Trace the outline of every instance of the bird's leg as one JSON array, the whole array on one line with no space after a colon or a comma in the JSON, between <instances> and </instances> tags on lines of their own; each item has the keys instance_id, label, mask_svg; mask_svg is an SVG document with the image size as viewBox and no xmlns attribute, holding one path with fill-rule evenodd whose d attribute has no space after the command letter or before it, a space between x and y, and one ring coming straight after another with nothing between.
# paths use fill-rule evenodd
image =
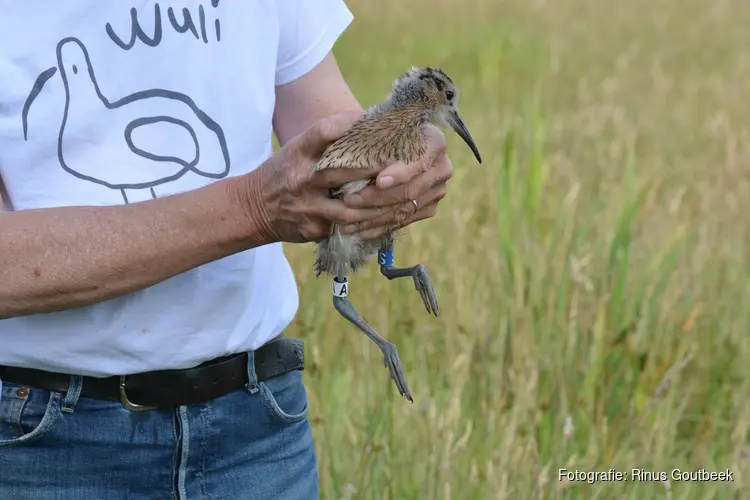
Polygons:
<instances>
[{"instance_id":1,"label":"bird's leg","mask_svg":"<svg viewBox=\"0 0 750 500\"><path fill-rule=\"evenodd\" d=\"M410 402L414 402L404 374L404 370L395 346L384 338L365 322L361 316L347 298L349 285L346 277L340 276L333 279L333 303L335 308L341 315L352 323L370 338L379 347L383 354L385 366L389 369L391 375L401 395L405 396Z\"/></svg>"},{"instance_id":2,"label":"bird's leg","mask_svg":"<svg viewBox=\"0 0 750 500\"><path fill-rule=\"evenodd\" d=\"M428 313L438 316L438 305L433 285L426 268L421 264L406 268L401 268L393 266L394 260L394 241L392 237L385 237L382 245L378 252L378 262L380 266L381 274L390 280L406 277L412 277L414 281L415 287L423 301L425 307Z\"/></svg>"}]
</instances>

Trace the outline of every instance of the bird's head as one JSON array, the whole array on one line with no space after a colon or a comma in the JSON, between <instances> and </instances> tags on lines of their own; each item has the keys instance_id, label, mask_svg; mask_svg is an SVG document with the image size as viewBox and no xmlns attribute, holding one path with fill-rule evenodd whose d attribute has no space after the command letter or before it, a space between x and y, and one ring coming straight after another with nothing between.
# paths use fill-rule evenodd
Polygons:
<instances>
[{"instance_id":1,"label":"bird's head","mask_svg":"<svg viewBox=\"0 0 750 500\"><path fill-rule=\"evenodd\" d=\"M460 92L448 75L440 69L428 67L415 67L399 77L394 83L389 99L394 108L414 104L423 108L425 121L444 127L450 127L465 141L475 155L477 161L481 164L481 156L472 137L460 116L458 109L460 97Z\"/></svg>"}]
</instances>

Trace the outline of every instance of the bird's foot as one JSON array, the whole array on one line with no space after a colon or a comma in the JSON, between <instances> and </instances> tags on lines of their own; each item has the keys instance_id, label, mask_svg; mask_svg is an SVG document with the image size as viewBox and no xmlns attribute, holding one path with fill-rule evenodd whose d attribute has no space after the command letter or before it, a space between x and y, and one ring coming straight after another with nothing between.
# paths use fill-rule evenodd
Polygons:
<instances>
[{"instance_id":1,"label":"bird's foot","mask_svg":"<svg viewBox=\"0 0 750 500\"><path fill-rule=\"evenodd\" d=\"M416 290L418 291L428 313L438 316L438 303L432 283L426 267L420 264L406 268L399 268L392 265L380 265L381 274L390 280L410 276L413 278Z\"/></svg>"},{"instance_id":2,"label":"bird's foot","mask_svg":"<svg viewBox=\"0 0 750 500\"><path fill-rule=\"evenodd\" d=\"M395 346L384 338L374 330L371 326L367 324L346 297L348 294L348 281L344 278L336 278L333 283L334 293L333 302L334 306L339 313L364 333L380 348L383 354L385 366L389 369L391 376L401 395L406 397L406 399L413 403L413 399L406 380L403 366Z\"/></svg>"}]
</instances>

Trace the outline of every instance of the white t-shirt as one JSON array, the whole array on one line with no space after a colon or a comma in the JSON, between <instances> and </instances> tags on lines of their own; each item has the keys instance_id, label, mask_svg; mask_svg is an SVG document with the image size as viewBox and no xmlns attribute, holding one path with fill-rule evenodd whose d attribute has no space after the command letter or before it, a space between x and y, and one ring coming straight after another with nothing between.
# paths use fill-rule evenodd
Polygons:
<instances>
[{"instance_id":1,"label":"white t-shirt","mask_svg":"<svg viewBox=\"0 0 750 500\"><path fill-rule=\"evenodd\" d=\"M276 86L298 79L321 62L353 18L342 0L227 0L136 2L146 6L137 8L121 2L85 0L0 1L0 175L5 185L6 206L11 210L80 205L115 205L140 201L199 188L224 177L242 175L257 167L272 154L272 120ZM216 261L129 295L86 307L0 321L0 364L95 376L126 374L158 369L190 367L216 357L257 348L286 329L298 309L298 296L294 276L279 244L271 244Z\"/></svg>"}]
</instances>

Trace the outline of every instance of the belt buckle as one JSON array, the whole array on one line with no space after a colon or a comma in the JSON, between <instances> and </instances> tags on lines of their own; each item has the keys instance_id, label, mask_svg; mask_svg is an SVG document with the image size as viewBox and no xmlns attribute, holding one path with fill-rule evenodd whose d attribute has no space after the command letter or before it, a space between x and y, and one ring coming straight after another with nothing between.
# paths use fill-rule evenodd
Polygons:
<instances>
[{"instance_id":1,"label":"belt buckle","mask_svg":"<svg viewBox=\"0 0 750 500\"><path fill-rule=\"evenodd\" d=\"M130 401L127 395L125 387L126 378L125 374L119 377L119 393L120 401L123 407L132 412L137 412L148 411L153 410L158 408L156 407L142 405L139 405Z\"/></svg>"}]
</instances>

